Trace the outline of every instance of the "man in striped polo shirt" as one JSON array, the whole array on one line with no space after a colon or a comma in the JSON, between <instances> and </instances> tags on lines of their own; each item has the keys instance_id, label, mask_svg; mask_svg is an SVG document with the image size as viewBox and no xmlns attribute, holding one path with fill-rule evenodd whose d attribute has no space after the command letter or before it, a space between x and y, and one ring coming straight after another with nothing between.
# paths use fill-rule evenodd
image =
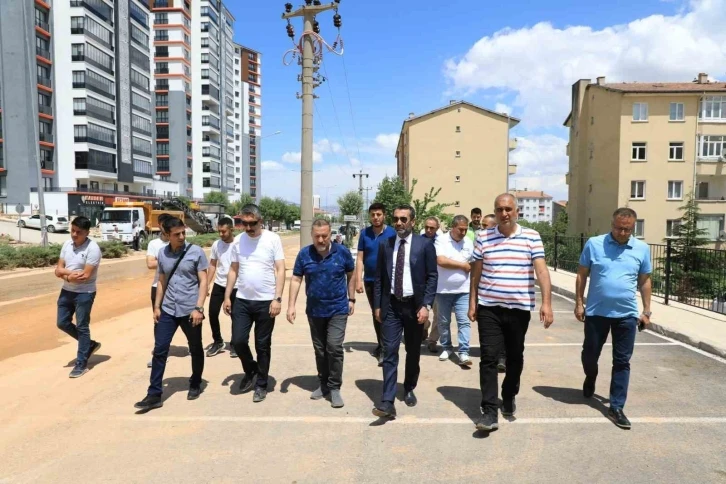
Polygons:
<instances>
[{"instance_id":1,"label":"man in striped polo shirt","mask_svg":"<svg viewBox=\"0 0 726 484\"><path fill-rule=\"evenodd\" d=\"M469 319L477 322L481 349L480 372L480 384L482 395L481 410L482 416L476 424L477 430L490 431L498 429L498 383L497 360L503 349L506 349L507 361L505 377L502 384L502 416L512 416L516 413L515 397L518 393L523 365L524 342L532 311L535 307L535 272L540 284L542 299L540 310L540 320L546 329L553 323L551 304L551 285L542 242L538 232L518 225L518 203L513 195L506 193L498 196L495 201L496 226L479 232L474 248L470 290Z\"/></svg>"}]
</instances>

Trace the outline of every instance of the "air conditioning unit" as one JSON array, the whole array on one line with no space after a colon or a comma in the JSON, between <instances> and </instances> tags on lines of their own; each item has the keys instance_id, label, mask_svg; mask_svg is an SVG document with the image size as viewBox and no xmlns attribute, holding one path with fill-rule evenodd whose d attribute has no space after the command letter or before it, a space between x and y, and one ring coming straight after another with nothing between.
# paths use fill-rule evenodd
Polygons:
<instances>
[{"instance_id":1,"label":"air conditioning unit","mask_svg":"<svg viewBox=\"0 0 726 484\"><path fill-rule=\"evenodd\" d=\"M721 230L719 234L719 240L723 240L726 239L726 230Z\"/></svg>"}]
</instances>

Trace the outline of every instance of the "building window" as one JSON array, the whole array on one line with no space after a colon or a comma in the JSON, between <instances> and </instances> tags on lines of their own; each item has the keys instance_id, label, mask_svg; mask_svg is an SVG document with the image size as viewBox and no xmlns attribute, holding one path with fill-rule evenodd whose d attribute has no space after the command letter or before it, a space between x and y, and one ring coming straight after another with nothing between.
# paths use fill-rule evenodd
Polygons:
<instances>
[{"instance_id":1,"label":"building window","mask_svg":"<svg viewBox=\"0 0 726 484\"><path fill-rule=\"evenodd\" d=\"M684 161L684 142L671 142L669 146L669 161Z\"/></svg>"},{"instance_id":2,"label":"building window","mask_svg":"<svg viewBox=\"0 0 726 484\"><path fill-rule=\"evenodd\" d=\"M74 128L74 141L77 142L86 142L87 140L87 126L85 125L75 125Z\"/></svg>"},{"instance_id":3,"label":"building window","mask_svg":"<svg viewBox=\"0 0 726 484\"><path fill-rule=\"evenodd\" d=\"M633 121L642 122L648 121L648 103L633 103Z\"/></svg>"},{"instance_id":4,"label":"building window","mask_svg":"<svg viewBox=\"0 0 726 484\"><path fill-rule=\"evenodd\" d=\"M724 215L701 215L699 220L697 223L697 227L706 231L707 232L703 235L711 240L717 240L724 229Z\"/></svg>"},{"instance_id":5,"label":"building window","mask_svg":"<svg viewBox=\"0 0 726 484\"><path fill-rule=\"evenodd\" d=\"M0 176L0 197L7 197L7 181L6 176Z\"/></svg>"},{"instance_id":6,"label":"building window","mask_svg":"<svg viewBox=\"0 0 726 484\"><path fill-rule=\"evenodd\" d=\"M701 109L699 114L699 118L705 120L709 120L726 121L726 96L708 96L701 102Z\"/></svg>"},{"instance_id":7,"label":"building window","mask_svg":"<svg viewBox=\"0 0 726 484\"><path fill-rule=\"evenodd\" d=\"M455 201L455 202L454 206L456 207L460 207L460 201Z\"/></svg>"},{"instance_id":8,"label":"building window","mask_svg":"<svg viewBox=\"0 0 726 484\"><path fill-rule=\"evenodd\" d=\"M458 175L456 176L455 177L455 182L458 182L456 183L460 182L460 176Z\"/></svg>"},{"instance_id":9,"label":"building window","mask_svg":"<svg viewBox=\"0 0 726 484\"><path fill-rule=\"evenodd\" d=\"M633 234L636 238L644 238L644 220L639 218L636 222Z\"/></svg>"},{"instance_id":10,"label":"building window","mask_svg":"<svg viewBox=\"0 0 726 484\"><path fill-rule=\"evenodd\" d=\"M168 30L156 30L154 38L155 41L168 41L169 37Z\"/></svg>"},{"instance_id":11,"label":"building window","mask_svg":"<svg viewBox=\"0 0 726 484\"><path fill-rule=\"evenodd\" d=\"M631 181L631 190L630 199L645 199L645 181Z\"/></svg>"},{"instance_id":12,"label":"building window","mask_svg":"<svg viewBox=\"0 0 726 484\"><path fill-rule=\"evenodd\" d=\"M135 25L131 23L130 27L131 35L131 39L141 46L147 48L149 47L149 36L145 32Z\"/></svg>"},{"instance_id":13,"label":"building window","mask_svg":"<svg viewBox=\"0 0 726 484\"><path fill-rule=\"evenodd\" d=\"M674 237L676 233L677 229L677 227L681 225L682 221L681 219L675 219L671 220L667 220L666 223L666 236L669 237Z\"/></svg>"},{"instance_id":14,"label":"building window","mask_svg":"<svg viewBox=\"0 0 726 484\"><path fill-rule=\"evenodd\" d=\"M166 13L156 13L154 23L157 24L168 24L168 14Z\"/></svg>"},{"instance_id":15,"label":"building window","mask_svg":"<svg viewBox=\"0 0 726 484\"><path fill-rule=\"evenodd\" d=\"M699 142L699 148L698 152L699 158L718 158L726 154L726 136L701 136Z\"/></svg>"},{"instance_id":16,"label":"building window","mask_svg":"<svg viewBox=\"0 0 726 484\"><path fill-rule=\"evenodd\" d=\"M631 161L646 161L646 157L647 153L646 152L647 144L644 142L632 142L632 155Z\"/></svg>"},{"instance_id":17,"label":"building window","mask_svg":"<svg viewBox=\"0 0 726 484\"><path fill-rule=\"evenodd\" d=\"M669 121L682 121L685 119L684 114L684 103L670 103L670 110Z\"/></svg>"},{"instance_id":18,"label":"building window","mask_svg":"<svg viewBox=\"0 0 726 484\"><path fill-rule=\"evenodd\" d=\"M683 197L683 181L668 181L668 200L681 200Z\"/></svg>"},{"instance_id":19,"label":"building window","mask_svg":"<svg viewBox=\"0 0 726 484\"><path fill-rule=\"evenodd\" d=\"M461 155L460 151L456 151L455 154L456 157L460 157Z\"/></svg>"},{"instance_id":20,"label":"building window","mask_svg":"<svg viewBox=\"0 0 726 484\"><path fill-rule=\"evenodd\" d=\"M85 115L86 113L86 98L74 98L73 101L73 109L74 115Z\"/></svg>"},{"instance_id":21,"label":"building window","mask_svg":"<svg viewBox=\"0 0 726 484\"><path fill-rule=\"evenodd\" d=\"M456 126L455 132L459 133L460 131L461 133L461 129L460 126Z\"/></svg>"}]
</instances>

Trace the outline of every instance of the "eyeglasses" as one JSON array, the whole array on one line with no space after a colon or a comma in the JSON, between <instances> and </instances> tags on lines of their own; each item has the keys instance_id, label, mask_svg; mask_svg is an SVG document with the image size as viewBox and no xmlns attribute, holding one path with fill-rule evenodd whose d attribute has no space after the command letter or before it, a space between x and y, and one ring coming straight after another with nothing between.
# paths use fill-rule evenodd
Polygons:
<instances>
[{"instance_id":1,"label":"eyeglasses","mask_svg":"<svg viewBox=\"0 0 726 484\"><path fill-rule=\"evenodd\" d=\"M437 229L437 227L431 226L427 226L426 225L425 230L436 231Z\"/></svg>"},{"instance_id":2,"label":"eyeglasses","mask_svg":"<svg viewBox=\"0 0 726 484\"><path fill-rule=\"evenodd\" d=\"M629 228L619 227L613 227L613 228L616 232L620 232L628 234L633 232L633 229Z\"/></svg>"},{"instance_id":3,"label":"eyeglasses","mask_svg":"<svg viewBox=\"0 0 726 484\"><path fill-rule=\"evenodd\" d=\"M241 224L243 226L252 228L257 226L259 222L259 221L248 222L242 221Z\"/></svg>"},{"instance_id":4,"label":"eyeglasses","mask_svg":"<svg viewBox=\"0 0 726 484\"><path fill-rule=\"evenodd\" d=\"M399 222L399 221L404 224L408 222L408 217L397 217L393 216L392 219L394 223Z\"/></svg>"}]
</instances>

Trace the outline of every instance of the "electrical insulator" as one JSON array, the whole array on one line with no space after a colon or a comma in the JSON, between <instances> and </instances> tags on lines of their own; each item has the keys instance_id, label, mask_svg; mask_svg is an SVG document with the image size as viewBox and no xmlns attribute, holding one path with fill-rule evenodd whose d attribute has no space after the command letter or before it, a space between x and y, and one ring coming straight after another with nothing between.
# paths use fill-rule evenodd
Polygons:
<instances>
[{"instance_id":1,"label":"electrical insulator","mask_svg":"<svg viewBox=\"0 0 726 484\"><path fill-rule=\"evenodd\" d=\"M320 32L320 28L319 23L318 21L314 21L313 26L313 31L317 34L321 33Z\"/></svg>"},{"instance_id":2,"label":"electrical insulator","mask_svg":"<svg viewBox=\"0 0 726 484\"><path fill-rule=\"evenodd\" d=\"M342 18L339 14L335 14L333 17L334 22L334 26L339 29L342 25Z\"/></svg>"},{"instance_id":3,"label":"electrical insulator","mask_svg":"<svg viewBox=\"0 0 726 484\"><path fill-rule=\"evenodd\" d=\"M290 3L286 3L285 5L285 9L286 13L290 13L292 11L293 5Z\"/></svg>"},{"instance_id":4,"label":"electrical insulator","mask_svg":"<svg viewBox=\"0 0 726 484\"><path fill-rule=\"evenodd\" d=\"M291 25L293 24L288 24L286 28L288 37L289 37L292 39L294 39L295 34L294 33L294 27Z\"/></svg>"},{"instance_id":5,"label":"electrical insulator","mask_svg":"<svg viewBox=\"0 0 726 484\"><path fill-rule=\"evenodd\" d=\"M317 6L320 6L321 5L321 1L319 0L314 0L313 4Z\"/></svg>"},{"instance_id":6,"label":"electrical insulator","mask_svg":"<svg viewBox=\"0 0 726 484\"><path fill-rule=\"evenodd\" d=\"M312 5L312 0L305 0L307 6L308 4L308 6Z\"/></svg>"}]
</instances>

